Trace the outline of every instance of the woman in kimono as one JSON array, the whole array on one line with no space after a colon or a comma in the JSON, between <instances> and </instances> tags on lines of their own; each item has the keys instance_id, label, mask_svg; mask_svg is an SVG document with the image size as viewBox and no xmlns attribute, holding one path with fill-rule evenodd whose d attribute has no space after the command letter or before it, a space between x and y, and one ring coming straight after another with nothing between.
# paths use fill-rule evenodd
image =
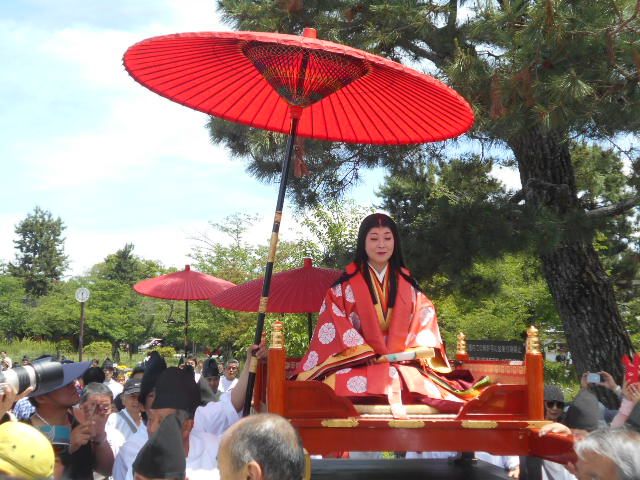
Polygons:
<instances>
[{"instance_id":1,"label":"woman in kimono","mask_svg":"<svg viewBox=\"0 0 640 480\"><path fill-rule=\"evenodd\" d=\"M327 293L321 308L318 322L308 350L298 366L297 380L320 380L331 387L339 395L349 397L358 403L388 403L394 416L401 418L406 416L406 404L424 403L447 413L457 412L465 400L477 396L480 384L474 385L469 375L452 372L439 331L434 305L420 290L404 263L395 222L387 215L376 213L366 217L360 225L354 261L346 267L342 276Z\"/></svg>"}]
</instances>

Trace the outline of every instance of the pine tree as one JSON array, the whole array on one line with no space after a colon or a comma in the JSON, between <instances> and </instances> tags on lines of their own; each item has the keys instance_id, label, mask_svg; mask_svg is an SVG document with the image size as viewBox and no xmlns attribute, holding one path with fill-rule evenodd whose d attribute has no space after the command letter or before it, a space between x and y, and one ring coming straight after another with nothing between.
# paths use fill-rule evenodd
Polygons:
<instances>
[{"instance_id":1,"label":"pine tree","mask_svg":"<svg viewBox=\"0 0 640 480\"><path fill-rule=\"evenodd\" d=\"M15 261L7 266L10 274L23 280L25 289L28 294L36 297L46 295L49 291L53 282L59 280L67 266L67 258L64 252L64 240L62 236L65 226L59 217L54 219L51 213L36 206L33 213L28 214L26 218L16 226L15 232L19 239L14 240L15 247L18 251Z\"/></svg>"},{"instance_id":2,"label":"pine tree","mask_svg":"<svg viewBox=\"0 0 640 480\"><path fill-rule=\"evenodd\" d=\"M593 246L593 228L577 236L570 226L575 219L588 224L606 216L619 215L639 203L633 192L616 203L591 206L582 202L577 187L569 140L601 141L640 131L640 34L640 1L618 0L588 2L551 0L503 0L470 2L446 1L304 1L255 2L246 0L218 0L224 19L238 29L300 34L305 26L317 27L320 38L341 42L434 71L471 101L477 115L473 136L509 149L519 169L522 188L511 201L526 205L529 212L568 225L562 235L550 239L538 252L544 275L559 311L578 372L610 370L619 382L623 376L619 358L633 348L618 310L612 285ZM226 142L235 153L253 158L252 170L268 177L271 173L260 164L275 150L254 148L268 134L252 132L248 142L231 133L238 131L212 120L213 137ZM336 171L344 164L350 169L371 165L366 161L358 163L359 150L371 152L369 147L324 146L330 154L327 164ZM325 168L312 173L304 182L320 190ZM378 166L397 156L398 148L380 152ZM420 149L409 149L401 154L420 157ZM370 161L373 154L362 157Z\"/></svg>"}]
</instances>

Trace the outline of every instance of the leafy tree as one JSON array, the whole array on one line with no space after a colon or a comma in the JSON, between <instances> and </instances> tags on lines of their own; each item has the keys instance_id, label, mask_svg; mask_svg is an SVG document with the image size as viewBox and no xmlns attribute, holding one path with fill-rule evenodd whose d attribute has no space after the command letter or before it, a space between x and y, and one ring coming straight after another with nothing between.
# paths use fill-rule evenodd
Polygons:
<instances>
[{"instance_id":1,"label":"leafy tree","mask_svg":"<svg viewBox=\"0 0 640 480\"><path fill-rule=\"evenodd\" d=\"M389 2L385 1L355 2L350 0L326 2L263 2L218 0L224 19L238 29L300 33L305 25L319 28L320 37L335 40L399 60L408 60L423 67L429 67L458 90L474 105L477 121L472 135L510 150L519 169L523 189L512 198L544 221L562 226L537 251L545 277L561 317L578 372L608 369L621 380L620 356L632 349L615 300L614 290L593 245L594 227L575 230L571 225L578 221L587 225L603 217L622 213L639 202L633 190L620 202L589 208L579 197L570 140L576 138L596 140L611 139L619 133L637 133L640 127L638 78L640 66L639 22L636 1L574 2L515 0L485 0L463 10L459 1ZM264 133L253 132L243 142L235 128L215 119L211 125L213 139L222 140L238 155L253 159L251 168L268 177L273 151ZM367 164L367 147L326 146L328 171L344 165L354 168ZM325 164L318 160L304 181L315 191L321 190ZM398 148L379 152L377 165L397 154ZM421 155L421 148L408 149L403 158ZM353 157L364 159L360 165Z\"/></svg>"},{"instance_id":2,"label":"leafy tree","mask_svg":"<svg viewBox=\"0 0 640 480\"><path fill-rule=\"evenodd\" d=\"M132 244L125 244L125 246L114 253L107 256L102 263L95 265L92 270L92 274L104 279L120 282L131 286L141 280L159 275L165 273L165 269L156 261L142 259L133 253L135 246Z\"/></svg>"},{"instance_id":3,"label":"leafy tree","mask_svg":"<svg viewBox=\"0 0 640 480\"><path fill-rule=\"evenodd\" d=\"M29 313L28 305L25 301L25 293L23 282L18 278L3 273L0 277L0 331L6 339L11 340L15 338L23 338L25 334L25 327Z\"/></svg>"},{"instance_id":4,"label":"leafy tree","mask_svg":"<svg viewBox=\"0 0 640 480\"><path fill-rule=\"evenodd\" d=\"M33 296L39 296L46 295L54 282L60 279L67 266L67 258L64 253L64 240L62 236L65 226L60 218L54 219L51 213L36 206L33 213L28 214L26 218L16 225L15 232L18 237L14 242L17 251L15 263L8 264L9 271L12 275L23 280L26 291Z\"/></svg>"}]
</instances>

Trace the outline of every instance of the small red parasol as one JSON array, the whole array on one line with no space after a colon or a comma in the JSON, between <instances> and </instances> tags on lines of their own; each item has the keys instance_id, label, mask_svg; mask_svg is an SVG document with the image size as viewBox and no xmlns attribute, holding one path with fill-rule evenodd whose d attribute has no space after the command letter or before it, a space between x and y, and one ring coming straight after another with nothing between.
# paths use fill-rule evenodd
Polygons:
<instances>
[{"instance_id":1,"label":"small red parasol","mask_svg":"<svg viewBox=\"0 0 640 480\"><path fill-rule=\"evenodd\" d=\"M156 298L172 300L185 300L185 355L187 354L188 346L189 301L196 300L206 300L225 290L235 286L233 283L207 274L191 270L190 265L186 265L185 270L163 275L153 278L140 281L132 287L137 293L142 295Z\"/></svg>"},{"instance_id":2,"label":"small red parasol","mask_svg":"<svg viewBox=\"0 0 640 480\"><path fill-rule=\"evenodd\" d=\"M322 302L327 290L341 276L341 271L333 269L314 267L310 258L304 258L303 267L272 274L270 290L266 311L270 313L309 313L309 337L312 333L311 314L319 311ZM211 303L215 306L232 310L250 312L258 312L260 300L263 288L264 278L260 278L228 289L211 298Z\"/></svg>"}]
</instances>

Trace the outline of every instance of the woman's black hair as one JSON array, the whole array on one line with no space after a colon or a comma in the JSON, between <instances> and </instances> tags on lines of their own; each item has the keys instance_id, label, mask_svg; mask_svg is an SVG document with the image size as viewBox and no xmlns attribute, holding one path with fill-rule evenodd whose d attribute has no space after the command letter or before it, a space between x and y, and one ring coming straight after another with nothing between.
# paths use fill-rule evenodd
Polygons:
<instances>
[{"instance_id":1,"label":"woman's black hair","mask_svg":"<svg viewBox=\"0 0 640 480\"><path fill-rule=\"evenodd\" d=\"M397 225L389 216L382 213L374 213L364 218L359 227L355 254L353 262L357 264L357 271L350 274L345 272L335 283L334 285L340 284L346 281L360 271L366 280L373 302L377 303L373 285L368 265L368 257L366 251L366 236L371 229L378 227L385 227L389 228L393 236L394 242L394 250L389 260L388 269L390 284L389 300L388 307L394 307L397 294L398 287L397 283L398 279L398 274L403 276L408 282L418 290L420 289L415 279L401 270L406 267L402 254Z\"/></svg>"}]
</instances>

